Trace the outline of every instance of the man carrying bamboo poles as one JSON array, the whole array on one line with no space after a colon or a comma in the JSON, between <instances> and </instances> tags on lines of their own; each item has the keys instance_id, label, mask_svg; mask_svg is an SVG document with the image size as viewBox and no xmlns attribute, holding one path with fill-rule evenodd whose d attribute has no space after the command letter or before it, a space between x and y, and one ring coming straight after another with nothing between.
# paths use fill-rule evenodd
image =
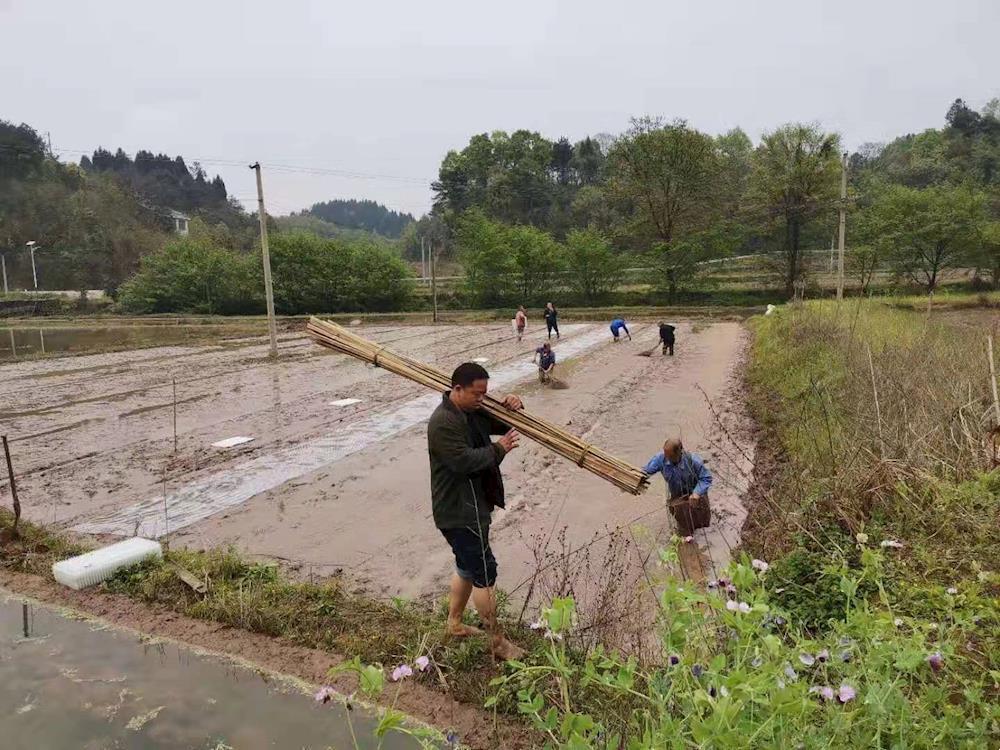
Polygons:
<instances>
[{"instance_id":1,"label":"man carrying bamboo poles","mask_svg":"<svg viewBox=\"0 0 1000 750\"><path fill-rule=\"evenodd\" d=\"M455 636L467 636L482 632L461 622L470 595L491 640L491 650L500 659L519 658L525 652L504 637L497 623L495 587L497 567L489 542L489 528L494 507L504 508L504 490L499 466L506 454L518 447L518 433L480 409L488 388L488 373L480 364L464 363L452 373L451 386L429 420L428 431L433 516L435 524L448 542L454 555L457 572L451 578L447 632ZM517 396L509 395L502 402L508 409L522 410L524 405ZM502 435L496 442L491 441L491 435Z\"/></svg>"},{"instance_id":2,"label":"man carrying bamboo poles","mask_svg":"<svg viewBox=\"0 0 1000 750\"><path fill-rule=\"evenodd\" d=\"M695 454L685 451L680 439L672 438L666 441L662 452L651 458L643 469L644 474L651 475L661 473L666 483L667 495L667 507L673 516L677 525L678 533L683 536L691 535L697 529L709 526L711 522L711 513L709 504L708 491L712 483L712 476L702 459Z\"/></svg>"}]
</instances>

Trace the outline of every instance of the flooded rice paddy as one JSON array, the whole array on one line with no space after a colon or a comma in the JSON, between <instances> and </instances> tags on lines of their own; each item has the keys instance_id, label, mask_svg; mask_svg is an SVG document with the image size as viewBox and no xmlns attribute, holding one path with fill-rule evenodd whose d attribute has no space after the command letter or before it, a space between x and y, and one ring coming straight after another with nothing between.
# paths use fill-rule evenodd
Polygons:
<instances>
[{"instance_id":1,"label":"flooded rice paddy","mask_svg":"<svg viewBox=\"0 0 1000 750\"><path fill-rule=\"evenodd\" d=\"M54 748L170 750L246 750L273 748L354 748L345 709L340 703L317 704L303 683L254 669L168 641L155 640L37 603L26 603L0 589L0 745L7 750ZM374 748L375 718L355 705L351 716L360 748ZM387 735L381 747L391 750L419 747L415 740L402 735Z\"/></svg>"}]
</instances>

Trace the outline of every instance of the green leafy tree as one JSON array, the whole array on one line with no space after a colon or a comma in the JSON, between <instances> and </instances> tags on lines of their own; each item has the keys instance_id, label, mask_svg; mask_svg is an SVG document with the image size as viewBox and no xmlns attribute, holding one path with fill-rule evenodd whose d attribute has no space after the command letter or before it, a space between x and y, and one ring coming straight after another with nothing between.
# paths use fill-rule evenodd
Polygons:
<instances>
[{"instance_id":1,"label":"green leafy tree","mask_svg":"<svg viewBox=\"0 0 1000 750\"><path fill-rule=\"evenodd\" d=\"M985 213L985 200L982 194L968 189L936 186L921 190L895 185L888 188L873 204L870 210L871 231L880 253L897 273L925 286L928 292L934 292L944 272L963 262L974 262L974 253Z\"/></svg>"},{"instance_id":2,"label":"green leafy tree","mask_svg":"<svg viewBox=\"0 0 1000 750\"><path fill-rule=\"evenodd\" d=\"M215 246L208 242L186 238L170 242L160 250L143 256L137 273L121 287L118 303L128 312L145 313L184 312L213 314L220 313L255 312L262 307L262 294L257 291L261 286L254 283L253 257Z\"/></svg>"},{"instance_id":3,"label":"green leafy tree","mask_svg":"<svg viewBox=\"0 0 1000 750\"><path fill-rule=\"evenodd\" d=\"M515 287L520 299L525 302L535 302L544 297L550 297L559 274L565 268L565 254L562 246L544 231L528 226L501 227L501 241L509 249L515 269Z\"/></svg>"},{"instance_id":4,"label":"green leafy tree","mask_svg":"<svg viewBox=\"0 0 1000 750\"><path fill-rule=\"evenodd\" d=\"M455 216L470 208L478 208L488 217L510 223L522 223L542 227L547 225L554 192L554 183L552 179L553 143L535 132L519 130L509 134L503 131L473 136L465 150L448 152L442 163L437 181L433 184L436 208L447 215Z\"/></svg>"},{"instance_id":5,"label":"green leafy tree","mask_svg":"<svg viewBox=\"0 0 1000 750\"><path fill-rule=\"evenodd\" d=\"M458 219L455 235L459 258L465 271L467 292L478 305L498 305L506 303L513 295L513 279L516 268L513 256L507 243L503 226L490 220L479 210L469 210Z\"/></svg>"},{"instance_id":6,"label":"green leafy tree","mask_svg":"<svg viewBox=\"0 0 1000 750\"><path fill-rule=\"evenodd\" d=\"M979 268L987 270L990 276L991 282L994 289L1000 288L1000 221L996 220L982 221L978 234L975 258Z\"/></svg>"},{"instance_id":7,"label":"green leafy tree","mask_svg":"<svg viewBox=\"0 0 1000 750\"><path fill-rule=\"evenodd\" d=\"M754 152L749 180L749 196L756 209L765 215L769 223L777 226L782 238L780 244L784 261L786 293L791 294L795 283L803 274L802 251L803 235L809 224L821 216L829 216L838 193L838 183L840 176L839 135L824 132L816 125L790 124L764 134L761 144Z\"/></svg>"},{"instance_id":8,"label":"green leafy tree","mask_svg":"<svg viewBox=\"0 0 1000 750\"><path fill-rule=\"evenodd\" d=\"M629 231L637 240L662 246L663 269L671 295L676 291L679 273L690 271L692 266L676 242L708 227L720 208L716 193L719 183L721 163L715 142L711 137L689 127L681 120L665 126L659 119L645 118L634 121L629 131L616 141L609 154L610 190L620 201L630 206Z\"/></svg>"},{"instance_id":9,"label":"green leafy tree","mask_svg":"<svg viewBox=\"0 0 1000 750\"><path fill-rule=\"evenodd\" d=\"M582 297L586 304L593 305L605 298L620 285L622 278L622 260L614 253L609 241L596 230L572 230L566 239L570 284L573 290Z\"/></svg>"}]
</instances>

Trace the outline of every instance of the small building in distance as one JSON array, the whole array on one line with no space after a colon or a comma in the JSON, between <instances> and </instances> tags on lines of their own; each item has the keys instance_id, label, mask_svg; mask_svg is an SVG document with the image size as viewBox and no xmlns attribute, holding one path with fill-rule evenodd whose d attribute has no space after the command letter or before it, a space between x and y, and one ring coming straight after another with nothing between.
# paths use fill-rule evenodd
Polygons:
<instances>
[{"instance_id":1,"label":"small building in distance","mask_svg":"<svg viewBox=\"0 0 1000 750\"><path fill-rule=\"evenodd\" d=\"M173 223L173 229L175 233L181 236L187 236L189 231L189 225L190 217L178 211L171 209L167 209L165 214Z\"/></svg>"}]
</instances>

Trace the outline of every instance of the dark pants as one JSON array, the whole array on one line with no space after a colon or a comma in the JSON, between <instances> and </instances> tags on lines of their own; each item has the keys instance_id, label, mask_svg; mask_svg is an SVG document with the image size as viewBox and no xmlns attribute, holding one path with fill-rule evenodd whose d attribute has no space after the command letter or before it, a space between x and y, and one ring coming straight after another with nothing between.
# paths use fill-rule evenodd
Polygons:
<instances>
[{"instance_id":1,"label":"dark pants","mask_svg":"<svg viewBox=\"0 0 1000 750\"><path fill-rule=\"evenodd\" d=\"M546 325L547 329L548 337L551 338L552 332L555 331L557 338L560 336L558 326L556 321L546 321Z\"/></svg>"},{"instance_id":2,"label":"dark pants","mask_svg":"<svg viewBox=\"0 0 1000 750\"><path fill-rule=\"evenodd\" d=\"M669 353L672 357L674 353L674 344L675 342L673 337L662 340L662 353L665 354Z\"/></svg>"},{"instance_id":3,"label":"dark pants","mask_svg":"<svg viewBox=\"0 0 1000 750\"><path fill-rule=\"evenodd\" d=\"M462 578L471 582L475 588L486 588L494 585L497 574L497 565L489 543L489 527L485 526L481 538L478 533L468 528L453 528L440 530L450 545L454 554L457 574Z\"/></svg>"}]
</instances>

